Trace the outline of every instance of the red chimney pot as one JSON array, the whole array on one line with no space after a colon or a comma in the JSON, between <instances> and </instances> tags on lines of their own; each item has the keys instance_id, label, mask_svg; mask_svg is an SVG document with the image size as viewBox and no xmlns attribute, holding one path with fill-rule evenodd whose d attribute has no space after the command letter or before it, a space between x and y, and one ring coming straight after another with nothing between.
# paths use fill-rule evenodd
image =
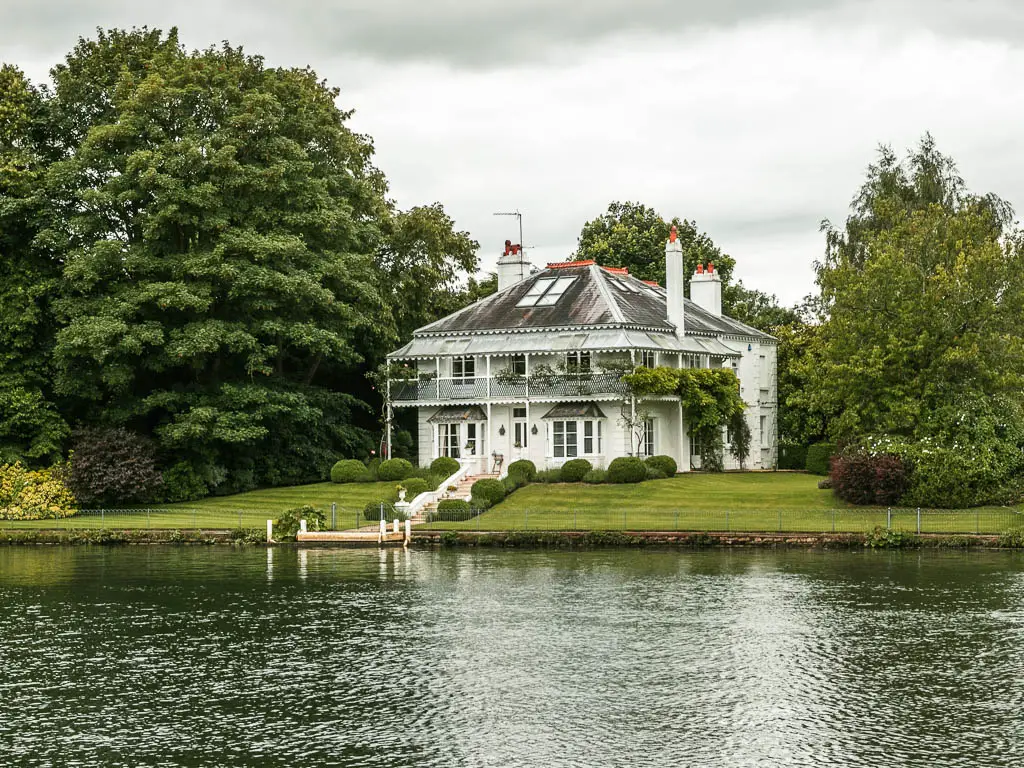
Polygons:
<instances>
[{"instance_id":1,"label":"red chimney pot","mask_svg":"<svg viewBox=\"0 0 1024 768\"><path fill-rule=\"evenodd\" d=\"M677 239L677 229L675 225L672 225L670 229L669 240L671 242L675 242Z\"/></svg>"},{"instance_id":2,"label":"red chimney pot","mask_svg":"<svg viewBox=\"0 0 1024 768\"><path fill-rule=\"evenodd\" d=\"M699 263L698 263L696 272L698 273L696 274L703 274L704 270L703 268L703 264Z\"/></svg>"},{"instance_id":3,"label":"red chimney pot","mask_svg":"<svg viewBox=\"0 0 1024 768\"><path fill-rule=\"evenodd\" d=\"M709 274L714 272L714 264L709 262L707 271Z\"/></svg>"}]
</instances>

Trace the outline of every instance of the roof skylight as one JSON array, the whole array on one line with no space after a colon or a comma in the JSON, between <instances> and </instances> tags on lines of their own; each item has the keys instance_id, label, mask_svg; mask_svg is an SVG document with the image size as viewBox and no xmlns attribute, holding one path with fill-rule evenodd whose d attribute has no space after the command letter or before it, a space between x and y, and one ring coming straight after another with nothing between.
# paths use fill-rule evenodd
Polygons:
<instances>
[{"instance_id":1,"label":"roof skylight","mask_svg":"<svg viewBox=\"0 0 1024 768\"><path fill-rule=\"evenodd\" d=\"M576 277L562 277L560 278L548 278L538 279L516 305L518 307L543 306L553 306L576 279Z\"/></svg>"}]
</instances>

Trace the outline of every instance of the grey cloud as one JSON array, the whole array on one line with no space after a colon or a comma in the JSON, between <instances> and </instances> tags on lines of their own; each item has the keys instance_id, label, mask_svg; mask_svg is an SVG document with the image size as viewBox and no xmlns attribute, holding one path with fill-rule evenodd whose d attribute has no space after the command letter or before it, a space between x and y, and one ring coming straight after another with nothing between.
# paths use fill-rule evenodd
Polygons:
<instances>
[{"instance_id":1,"label":"grey cloud","mask_svg":"<svg viewBox=\"0 0 1024 768\"><path fill-rule=\"evenodd\" d=\"M498 69L570 56L579 50L616 36L677 36L707 28L726 28L769 20L813 17L930 28L940 33L1018 39L1024 34L1024 8L1012 0L978 0L969 4L950 0L749 0L631 0L588 0L584 3L544 0L351 0L329 3L318 0L253 0L244 4L218 0L199 3L172 3L143 0L127 4L118 0L81 0L73 4L57 0L5 0L0 45L3 49L66 41L60 52L69 50L79 35L89 36L96 26L179 26L186 43L200 47L226 39L254 50L270 47L288 55L287 65L331 57L353 57L385 62L430 61L468 68Z\"/></svg>"}]
</instances>

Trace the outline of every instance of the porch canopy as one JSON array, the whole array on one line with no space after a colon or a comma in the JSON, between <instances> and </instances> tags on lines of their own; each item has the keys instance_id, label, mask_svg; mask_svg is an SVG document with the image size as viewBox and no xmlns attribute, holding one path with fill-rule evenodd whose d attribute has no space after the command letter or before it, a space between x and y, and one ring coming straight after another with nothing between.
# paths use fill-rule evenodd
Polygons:
<instances>
[{"instance_id":1,"label":"porch canopy","mask_svg":"<svg viewBox=\"0 0 1024 768\"><path fill-rule=\"evenodd\" d=\"M427 421L432 424L487 421L487 417L483 410L478 406L473 406L469 407L448 407L442 408L435 412Z\"/></svg>"},{"instance_id":2,"label":"porch canopy","mask_svg":"<svg viewBox=\"0 0 1024 768\"><path fill-rule=\"evenodd\" d=\"M605 414L601 410L595 402L584 402L582 403L568 403L556 405L547 412L542 418L563 420L572 419L590 419L605 418Z\"/></svg>"}]
</instances>

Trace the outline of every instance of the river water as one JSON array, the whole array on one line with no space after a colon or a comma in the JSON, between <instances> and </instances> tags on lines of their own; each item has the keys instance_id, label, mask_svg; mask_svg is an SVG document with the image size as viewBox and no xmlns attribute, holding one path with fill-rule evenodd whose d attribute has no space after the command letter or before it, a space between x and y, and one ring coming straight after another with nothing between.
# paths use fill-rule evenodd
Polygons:
<instances>
[{"instance_id":1,"label":"river water","mask_svg":"<svg viewBox=\"0 0 1024 768\"><path fill-rule=\"evenodd\" d=\"M7 766L773 766L1019 766L1024 764L1024 557L1007 553L644 551L559 552L242 549L155 546L142 548L0 548L0 765Z\"/></svg>"}]
</instances>

